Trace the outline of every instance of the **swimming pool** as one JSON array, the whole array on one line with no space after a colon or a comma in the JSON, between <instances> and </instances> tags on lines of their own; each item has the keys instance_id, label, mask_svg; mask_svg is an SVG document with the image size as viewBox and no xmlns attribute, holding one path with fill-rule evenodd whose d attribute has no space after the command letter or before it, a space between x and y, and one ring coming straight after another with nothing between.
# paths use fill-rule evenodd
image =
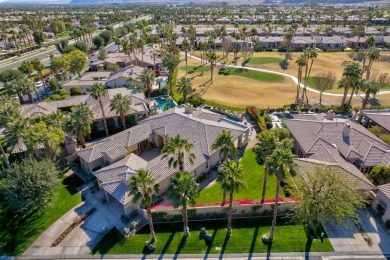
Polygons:
<instances>
[{"instance_id":1,"label":"swimming pool","mask_svg":"<svg viewBox=\"0 0 390 260\"><path fill-rule=\"evenodd\" d=\"M232 117L227 116L229 117L225 118L230 121L237 122L237 123L241 123L243 121Z\"/></svg>"},{"instance_id":2,"label":"swimming pool","mask_svg":"<svg viewBox=\"0 0 390 260\"><path fill-rule=\"evenodd\" d=\"M144 49L149 49L153 48L153 46L147 45L146 46L145 44Z\"/></svg>"},{"instance_id":3,"label":"swimming pool","mask_svg":"<svg viewBox=\"0 0 390 260\"><path fill-rule=\"evenodd\" d=\"M165 105L167 101L168 96L158 96L160 97L155 97L154 99L158 105L159 109L163 111L164 111ZM172 101L174 100L169 100L169 109L176 107L176 104Z\"/></svg>"}]
</instances>

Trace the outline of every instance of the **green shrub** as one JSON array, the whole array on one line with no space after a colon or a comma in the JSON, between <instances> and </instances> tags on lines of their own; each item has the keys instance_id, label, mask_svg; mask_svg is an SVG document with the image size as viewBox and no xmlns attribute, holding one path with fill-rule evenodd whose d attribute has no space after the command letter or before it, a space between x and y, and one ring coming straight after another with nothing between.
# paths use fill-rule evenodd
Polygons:
<instances>
[{"instance_id":1,"label":"green shrub","mask_svg":"<svg viewBox=\"0 0 390 260\"><path fill-rule=\"evenodd\" d=\"M64 99L61 95L57 94L54 94L50 96L50 99L55 101L58 100Z\"/></svg>"},{"instance_id":2,"label":"green shrub","mask_svg":"<svg viewBox=\"0 0 390 260\"><path fill-rule=\"evenodd\" d=\"M52 91L54 92L58 90L58 80L55 78L51 78L53 79L50 79L48 88Z\"/></svg>"},{"instance_id":3,"label":"green shrub","mask_svg":"<svg viewBox=\"0 0 390 260\"><path fill-rule=\"evenodd\" d=\"M74 86L70 88L70 95L73 96L81 95L82 93L82 92L81 88L77 86Z\"/></svg>"}]
</instances>

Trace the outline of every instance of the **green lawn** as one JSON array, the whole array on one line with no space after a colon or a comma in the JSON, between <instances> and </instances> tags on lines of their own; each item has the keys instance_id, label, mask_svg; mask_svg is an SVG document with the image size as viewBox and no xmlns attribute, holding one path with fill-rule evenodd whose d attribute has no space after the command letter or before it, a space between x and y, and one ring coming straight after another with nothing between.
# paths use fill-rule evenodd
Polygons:
<instances>
[{"instance_id":1,"label":"green lawn","mask_svg":"<svg viewBox=\"0 0 390 260\"><path fill-rule=\"evenodd\" d=\"M256 162L255 153L250 149L245 151L244 155L241 161L243 165L246 175L243 181L247 186L234 194L234 200L261 199L262 186L264 173L264 167ZM196 204L203 204L213 202L217 202L222 201L222 191L221 187L219 183L216 183L211 186L205 189L200 192L200 196L196 200ZM276 187L276 176L268 176L267 181L266 199L272 199L275 197ZM280 195L285 196L283 189L280 189Z\"/></svg>"},{"instance_id":2,"label":"green lawn","mask_svg":"<svg viewBox=\"0 0 390 260\"><path fill-rule=\"evenodd\" d=\"M221 75L226 75L224 76L232 75L239 76L255 80L263 81L268 82L279 82L284 80L283 76L271 73L256 71L240 68L236 68L229 67L225 68L221 68L218 73Z\"/></svg>"},{"instance_id":3,"label":"green lawn","mask_svg":"<svg viewBox=\"0 0 390 260\"><path fill-rule=\"evenodd\" d=\"M269 57L253 57L248 60L248 64L261 64L278 63L283 61L285 60L281 58Z\"/></svg>"},{"instance_id":4,"label":"green lawn","mask_svg":"<svg viewBox=\"0 0 390 260\"><path fill-rule=\"evenodd\" d=\"M245 111L245 107L241 108L242 107L236 107L228 106L220 104L217 103L212 101L207 101L206 99L205 104L206 104L214 107L223 109L232 111L243 112Z\"/></svg>"},{"instance_id":5,"label":"green lawn","mask_svg":"<svg viewBox=\"0 0 390 260\"><path fill-rule=\"evenodd\" d=\"M318 89L314 81L316 79L314 78L319 78L317 77L309 77L307 83L307 85L311 88L318 90Z\"/></svg>"},{"instance_id":6,"label":"green lawn","mask_svg":"<svg viewBox=\"0 0 390 260\"><path fill-rule=\"evenodd\" d=\"M81 194L77 192L76 188L84 182L76 176L64 177L62 183L58 186L55 199L40 213L34 212L28 215L18 215L6 212L4 208L0 208L0 225L2 229L0 233L0 255L21 255L36 239L39 235L64 214L82 201Z\"/></svg>"},{"instance_id":7,"label":"green lawn","mask_svg":"<svg viewBox=\"0 0 390 260\"><path fill-rule=\"evenodd\" d=\"M261 238L262 234L269 234L272 218L260 218L256 219L247 219L233 220L233 231L229 239L226 235L226 220L198 222L189 222L191 233L187 239L183 238L182 223L174 223L154 224L156 235L156 249L152 254L159 254L161 258L166 254L218 254L222 257L224 253L252 253L279 252L303 252L307 251L316 252L329 252L334 250L328 238L324 238L322 243L320 240L315 240L311 243L307 241L306 235L302 226L288 224L288 220L278 219L273 243L270 248L262 243ZM138 254L147 253L144 247L146 242L150 239L148 226L145 226L139 233L130 238L124 238L115 228L108 233L97 245L93 250L91 254ZM199 237L199 230L204 226L214 238L212 242L207 242Z\"/></svg>"},{"instance_id":8,"label":"green lawn","mask_svg":"<svg viewBox=\"0 0 390 260\"><path fill-rule=\"evenodd\" d=\"M59 38L64 38L69 36L69 32L63 32L65 33L60 33L55 36Z\"/></svg>"},{"instance_id":9,"label":"green lawn","mask_svg":"<svg viewBox=\"0 0 390 260\"><path fill-rule=\"evenodd\" d=\"M188 74L192 74L197 72L200 73L202 72L202 68L204 73L205 72L210 71L210 67L208 66L187 66L187 70ZM180 69L184 71L186 71L186 66L181 66Z\"/></svg>"}]
</instances>

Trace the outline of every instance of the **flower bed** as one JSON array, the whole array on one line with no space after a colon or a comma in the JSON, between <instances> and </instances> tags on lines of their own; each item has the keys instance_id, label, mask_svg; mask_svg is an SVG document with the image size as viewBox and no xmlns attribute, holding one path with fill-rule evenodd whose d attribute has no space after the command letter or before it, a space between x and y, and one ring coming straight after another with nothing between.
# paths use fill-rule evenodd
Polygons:
<instances>
[{"instance_id":1,"label":"flower bed","mask_svg":"<svg viewBox=\"0 0 390 260\"><path fill-rule=\"evenodd\" d=\"M260 200L250 199L246 200L235 200L233 201L233 205L261 205ZM172 204L170 203L167 203L163 204L157 204L150 209L155 210L161 210L172 209L174 208ZM220 206L223 204L220 202L212 202L210 203L200 204L196 204L193 208L207 207ZM298 201L299 199L300 198L292 197L286 197L288 198L279 197L278 202L285 202ZM265 199L263 204L268 204L275 203L275 199ZM224 206L228 206L230 201L226 201L224 205Z\"/></svg>"},{"instance_id":2,"label":"flower bed","mask_svg":"<svg viewBox=\"0 0 390 260\"><path fill-rule=\"evenodd\" d=\"M86 212L86 213L81 215L81 216L75 218L73 222L58 238L53 242L51 246L54 247L58 246L69 233L83 221L89 216L93 214L96 210L96 208L91 208L91 209Z\"/></svg>"}]
</instances>

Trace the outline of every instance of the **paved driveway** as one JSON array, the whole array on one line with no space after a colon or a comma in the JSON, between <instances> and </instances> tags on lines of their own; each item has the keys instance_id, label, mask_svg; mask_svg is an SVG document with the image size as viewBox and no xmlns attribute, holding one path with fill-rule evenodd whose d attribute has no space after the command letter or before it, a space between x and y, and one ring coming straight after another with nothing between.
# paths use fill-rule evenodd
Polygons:
<instances>
[{"instance_id":1,"label":"paved driveway","mask_svg":"<svg viewBox=\"0 0 390 260\"><path fill-rule=\"evenodd\" d=\"M23 255L26 256L38 255L42 256L55 255L88 255L95 246L113 226L117 227L121 231L124 226L120 219L122 212L116 203L102 203L104 196L102 190L94 194L90 194L86 195L86 201L81 203L61 217L40 236L37 239L26 251ZM73 229L57 247L51 247L51 245L60 234L72 223L74 218L86 212L94 207L98 210L90 216L80 225ZM89 188L86 188L86 192L89 192Z\"/></svg>"},{"instance_id":2,"label":"paved driveway","mask_svg":"<svg viewBox=\"0 0 390 260\"><path fill-rule=\"evenodd\" d=\"M389 254L390 252L390 235L385 230L383 224L380 224L378 219L374 217L370 211L366 209L364 209L359 212L362 227L371 238L373 242L372 245L368 245L359 231L351 221L346 221L347 226L336 224L324 226L327 234L336 252L365 252Z\"/></svg>"}]
</instances>

